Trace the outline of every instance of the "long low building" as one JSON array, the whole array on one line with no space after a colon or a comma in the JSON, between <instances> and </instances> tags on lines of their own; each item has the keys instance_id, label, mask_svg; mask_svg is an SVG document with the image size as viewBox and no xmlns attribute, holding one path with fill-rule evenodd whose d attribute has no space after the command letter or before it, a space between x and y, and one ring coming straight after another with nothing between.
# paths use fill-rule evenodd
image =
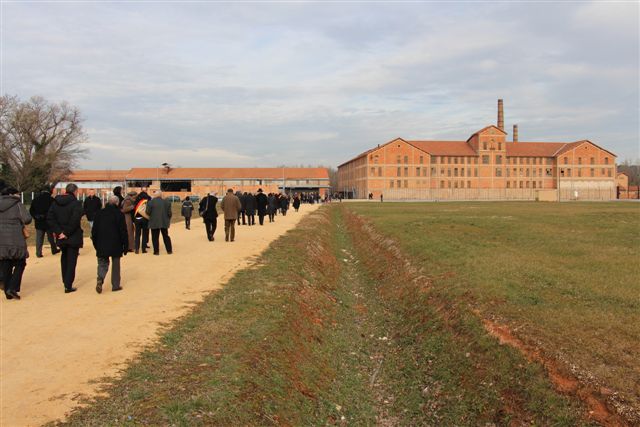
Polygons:
<instances>
[{"instance_id":1,"label":"long low building","mask_svg":"<svg viewBox=\"0 0 640 427\"><path fill-rule=\"evenodd\" d=\"M111 191L114 187L119 185L126 189L138 190L142 187L147 187L151 190L160 189L168 195L178 195L182 197L188 195L203 195L212 191L222 194L229 188L238 191L255 193L260 187L266 193L272 192L299 193L318 193L323 196L329 189L329 173L327 168L172 168L168 166L156 168L134 168L125 171L97 170L75 170L66 181L58 184L57 188L62 189L69 182L77 183L83 193L90 189L101 191Z\"/></svg>"},{"instance_id":2,"label":"long low building","mask_svg":"<svg viewBox=\"0 0 640 427\"><path fill-rule=\"evenodd\" d=\"M388 199L476 200L480 199L551 200L607 200L616 198L616 155L588 140L569 142L522 142L518 140L518 127L514 124L513 141L507 141L503 117L502 100L498 101L498 124L488 126L474 133L465 141L406 140L397 138L369 150L340 165L338 169L338 191L346 198L366 198L372 195L377 200L381 195Z\"/></svg>"}]
</instances>

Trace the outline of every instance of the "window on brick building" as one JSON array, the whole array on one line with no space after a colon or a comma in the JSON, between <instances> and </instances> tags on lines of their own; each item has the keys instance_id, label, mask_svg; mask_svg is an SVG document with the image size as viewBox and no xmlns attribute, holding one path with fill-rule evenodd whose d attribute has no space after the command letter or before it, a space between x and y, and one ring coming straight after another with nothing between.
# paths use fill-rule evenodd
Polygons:
<instances>
[{"instance_id":1,"label":"window on brick building","mask_svg":"<svg viewBox=\"0 0 640 427\"><path fill-rule=\"evenodd\" d=\"M568 163L568 157L565 156L563 160L565 165L569 164Z\"/></svg>"},{"instance_id":2,"label":"window on brick building","mask_svg":"<svg viewBox=\"0 0 640 427\"><path fill-rule=\"evenodd\" d=\"M495 163L498 164L502 164L502 155L496 155L495 159Z\"/></svg>"},{"instance_id":3,"label":"window on brick building","mask_svg":"<svg viewBox=\"0 0 640 427\"><path fill-rule=\"evenodd\" d=\"M567 171L567 176L570 177L572 176L572 173L570 168L568 168Z\"/></svg>"},{"instance_id":4,"label":"window on brick building","mask_svg":"<svg viewBox=\"0 0 640 427\"><path fill-rule=\"evenodd\" d=\"M420 176L420 169L421 169L420 167L416 167L416 176Z\"/></svg>"},{"instance_id":5,"label":"window on brick building","mask_svg":"<svg viewBox=\"0 0 640 427\"><path fill-rule=\"evenodd\" d=\"M458 168L454 168L454 177L458 177Z\"/></svg>"},{"instance_id":6,"label":"window on brick building","mask_svg":"<svg viewBox=\"0 0 640 427\"><path fill-rule=\"evenodd\" d=\"M500 142L498 142L498 150L502 150L502 143Z\"/></svg>"},{"instance_id":7,"label":"window on brick building","mask_svg":"<svg viewBox=\"0 0 640 427\"><path fill-rule=\"evenodd\" d=\"M427 176L427 169L426 167L422 169L422 176L425 177Z\"/></svg>"},{"instance_id":8,"label":"window on brick building","mask_svg":"<svg viewBox=\"0 0 640 427\"><path fill-rule=\"evenodd\" d=\"M506 188L510 188L510 181L507 181L506 184Z\"/></svg>"},{"instance_id":9,"label":"window on brick building","mask_svg":"<svg viewBox=\"0 0 640 427\"><path fill-rule=\"evenodd\" d=\"M546 160L546 164L548 165L552 165L553 163L553 158L547 158Z\"/></svg>"},{"instance_id":10,"label":"window on brick building","mask_svg":"<svg viewBox=\"0 0 640 427\"><path fill-rule=\"evenodd\" d=\"M436 169L435 167L431 167L431 174L432 176L436 175Z\"/></svg>"},{"instance_id":11,"label":"window on brick building","mask_svg":"<svg viewBox=\"0 0 640 427\"><path fill-rule=\"evenodd\" d=\"M606 157L604 159L604 164L607 165L609 164L609 159L610 158Z\"/></svg>"},{"instance_id":12,"label":"window on brick building","mask_svg":"<svg viewBox=\"0 0 640 427\"><path fill-rule=\"evenodd\" d=\"M420 164L423 164L424 162L424 157L422 156L420 156L419 159Z\"/></svg>"},{"instance_id":13,"label":"window on brick building","mask_svg":"<svg viewBox=\"0 0 640 427\"><path fill-rule=\"evenodd\" d=\"M381 176L382 176L382 167L378 167L378 175Z\"/></svg>"},{"instance_id":14,"label":"window on brick building","mask_svg":"<svg viewBox=\"0 0 640 427\"><path fill-rule=\"evenodd\" d=\"M526 183L526 188L529 188L530 186L530 184L528 180Z\"/></svg>"},{"instance_id":15,"label":"window on brick building","mask_svg":"<svg viewBox=\"0 0 640 427\"><path fill-rule=\"evenodd\" d=\"M458 157L454 157L454 164L458 164Z\"/></svg>"},{"instance_id":16,"label":"window on brick building","mask_svg":"<svg viewBox=\"0 0 640 427\"><path fill-rule=\"evenodd\" d=\"M462 168L460 170L460 176L464 177L465 175L465 170L466 169Z\"/></svg>"},{"instance_id":17,"label":"window on brick building","mask_svg":"<svg viewBox=\"0 0 640 427\"><path fill-rule=\"evenodd\" d=\"M578 157L578 164L581 165L582 163L582 157Z\"/></svg>"},{"instance_id":18,"label":"window on brick building","mask_svg":"<svg viewBox=\"0 0 640 427\"><path fill-rule=\"evenodd\" d=\"M370 174L373 176L375 176L375 169L376 168L372 167L370 169Z\"/></svg>"},{"instance_id":19,"label":"window on brick building","mask_svg":"<svg viewBox=\"0 0 640 427\"><path fill-rule=\"evenodd\" d=\"M401 176L401 167L397 167L397 175L398 177Z\"/></svg>"},{"instance_id":20,"label":"window on brick building","mask_svg":"<svg viewBox=\"0 0 640 427\"><path fill-rule=\"evenodd\" d=\"M450 177L451 177L451 168L447 168L447 176Z\"/></svg>"},{"instance_id":21,"label":"window on brick building","mask_svg":"<svg viewBox=\"0 0 640 427\"><path fill-rule=\"evenodd\" d=\"M467 177L470 177L471 175L471 168L467 168Z\"/></svg>"},{"instance_id":22,"label":"window on brick building","mask_svg":"<svg viewBox=\"0 0 640 427\"><path fill-rule=\"evenodd\" d=\"M532 186L535 190L536 186L536 181L533 181L532 184Z\"/></svg>"},{"instance_id":23,"label":"window on brick building","mask_svg":"<svg viewBox=\"0 0 640 427\"><path fill-rule=\"evenodd\" d=\"M484 143L483 141L482 147L483 145L483 150L487 150L487 145L486 141Z\"/></svg>"},{"instance_id":24,"label":"window on brick building","mask_svg":"<svg viewBox=\"0 0 640 427\"><path fill-rule=\"evenodd\" d=\"M450 179L447 183L448 188L451 188L451 182Z\"/></svg>"},{"instance_id":25,"label":"window on brick building","mask_svg":"<svg viewBox=\"0 0 640 427\"><path fill-rule=\"evenodd\" d=\"M394 188L394 181L392 180L390 180L390 188Z\"/></svg>"},{"instance_id":26,"label":"window on brick building","mask_svg":"<svg viewBox=\"0 0 640 427\"><path fill-rule=\"evenodd\" d=\"M565 171L566 170L562 169L560 171L560 176L563 177L565 176Z\"/></svg>"},{"instance_id":27,"label":"window on brick building","mask_svg":"<svg viewBox=\"0 0 640 427\"><path fill-rule=\"evenodd\" d=\"M519 188L520 188L522 189L524 185L523 182L524 181L519 181Z\"/></svg>"},{"instance_id":28,"label":"window on brick building","mask_svg":"<svg viewBox=\"0 0 640 427\"><path fill-rule=\"evenodd\" d=\"M474 177L478 177L478 168L474 168Z\"/></svg>"},{"instance_id":29,"label":"window on brick building","mask_svg":"<svg viewBox=\"0 0 640 427\"><path fill-rule=\"evenodd\" d=\"M532 170L532 176L535 177L536 177L536 170L534 167Z\"/></svg>"},{"instance_id":30,"label":"window on brick building","mask_svg":"<svg viewBox=\"0 0 640 427\"><path fill-rule=\"evenodd\" d=\"M577 176L580 177L582 176L581 169L582 168L577 168Z\"/></svg>"},{"instance_id":31,"label":"window on brick building","mask_svg":"<svg viewBox=\"0 0 640 427\"><path fill-rule=\"evenodd\" d=\"M460 181L460 188L464 188L464 181Z\"/></svg>"},{"instance_id":32,"label":"window on brick building","mask_svg":"<svg viewBox=\"0 0 640 427\"><path fill-rule=\"evenodd\" d=\"M537 160L534 156L534 158L532 158L532 164L535 165L537 164Z\"/></svg>"},{"instance_id":33,"label":"window on brick building","mask_svg":"<svg viewBox=\"0 0 640 427\"><path fill-rule=\"evenodd\" d=\"M374 163L377 164L379 159L379 157L380 156L376 155L374 157Z\"/></svg>"},{"instance_id":34,"label":"window on brick building","mask_svg":"<svg viewBox=\"0 0 640 427\"><path fill-rule=\"evenodd\" d=\"M397 155L397 162L398 164L401 163L401 155Z\"/></svg>"},{"instance_id":35,"label":"window on brick building","mask_svg":"<svg viewBox=\"0 0 640 427\"><path fill-rule=\"evenodd\" d=\"M471 181L467 181L467 188L471 188Z\"/></svg>"},{"instance_id":36,"label":"window on brick building","mask_svg":"<svg viewBox=\"0 0 640 427\"><path fill-rule=\"evenodd\" d=\"M546 176L551 177L552 175L552 169L550 168L546 168Z\"/></svg>"},{"instance_id":37,"label":"window on brick building","mask_svg":"<svg viewBox=\"0 0 640 427\"><path fill-rule=\"evenodd\" d=\"M610 177L612 176L612 171L611 169L607 169L607 176Z\"/></svg>"},{"instance_id":38,"label":"window on brick building","mask_svg":"<svg viewBox=\"0 0 640 427\"><path fill-rule=\"evenodd\" d=\"M445 181L441 180L443 181L440 181L440 188L445 188Z\"/></svg>"},{"instance_id":39,"label":"window on brick building","mask_svg":"<svg viewBox=\"0 0 640 427\"><path fill-rule=\"evenodd\" d=\"M526 163L527 165L530 164L530 160L531 160L528 156L526 159Z\"/></svg>"},{"instance_id":40,"label":"window on brick building","mask_svg":"<svg viewBox=\"0 0 640 427\"><path fill-rule=\"evenodd\" d=\"M458 181L454 181L454 188L458 188Z\"/></svg>"},{"instance_id":41,"label":"window on brick building","mask_svg":"<svg viewBox=\"0 0 640 427\"><path fill-rule=\"evenodd\" d=\"M539 181L539 188L543 188L542 181Z\"/></svg>"},{"instance_id":42,"label":"window on brick building","mask_svg":"<svg viewBox=\"0 0 640 427\"><path fill-rule=\"evenodd\" d=\"M406 178L409 174L409 169L410 168L406 167L404 169L404 175Z\"/></svg>"},{"instance_id":43,"label":"window on brick building","mask_svg":"<svg viewBox=\"0 0 640 427\"><path fill-rule=\"evenodd\" d=\"M404 163L407 164L409 163L409 158L406 154L404 157Z\"/></svg>"},{"instance_id":44,"label":"window on brick building","mask_svg":"<svg viewBox=\"0 0 640 427\"><path fill-rule=\"evenodd\" d=\"M404 180L404 188L408 188L408 180Z\"/></svg>"},{"instance_id":45,"label":"window on brick building","mask_svg":"<svg viewBox=\"0 0 640 427\"><path fill-rule=\"evenodd\" d=\"M593 177L595 176L595 170L596 169L592 168L590 170L590 176Z\"/></svg>"},{"instance_id":46,"label":"window on brick building","mask_svg":"<svg viewBox=\"0 0 640 427\"><path fill-rule=\"evenodd\" d=\"M506 177L510 177L511 173L510 174L511 169L510 168L506 168Z\"/></svg>"},{"instance_id":47,"label":"window on brick building","mask_svg":"<svg viewBox=\"0 0 640 427\"><path fill-rule=\"evenodd\" d=\"M590 163L591 165L595 164L595 158L593 157L590 158Z\"/></svg>"},{"instance_id":48,"label":"window on brick building","mask_svg":"<svg viewBox=\"0 0 640 427\"><path fill-rule=\"evenodd\" d=\"M441 176L444 176L445 174L445 169L443 168L441 168L440 173Z\"/></svg>"},{"instance_id":49,"label":"window on brick building","mask_svg":"<svg viewBox=\"0 0 640 427\"><path fill-rule=\"evenodd\" d=\"M396 180L397 186L397 188L401 188L401 180Z\"/></svg>"},{"instance_id":50,"label":"window on brick building","mask_svg":"<svg viewBox=\"0 0 640 427\"><path fill-rule=\"evenodd\" d=\"M483 155L482 158L482 163L485 164L489 164L490 160L490 156L488 155Z\"/></svg>"},{"instance_id":51,"label":"window on brick building","mask_svg":"<svg viewBox=\"0 0 640 427\"><path fill-rule=\"evenodd\" d=\"M496 168L495 172L495 176L497 177L501 177L502 175L502 169L500 168Z\"/></svg>"}]
</instances>

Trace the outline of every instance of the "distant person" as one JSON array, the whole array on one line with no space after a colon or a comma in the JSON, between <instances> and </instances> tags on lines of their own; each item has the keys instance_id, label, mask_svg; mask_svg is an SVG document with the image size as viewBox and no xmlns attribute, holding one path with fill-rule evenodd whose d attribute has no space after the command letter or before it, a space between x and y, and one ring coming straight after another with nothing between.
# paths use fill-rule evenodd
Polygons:
<instances>
[{"instance_id":1,"label":"distant person","mask_svg":"<svg viewBox=\"0 0 640 427\"><path fill-rule=\"evenodd\" d=\"M271 193L268 196L268 211L269 222L274 222L275 212L276 214L278 204L277 199L275 194Z\"/></svg>"},{"instance_id":2,"label":"distant person","mask_svg":"<svg viewBox=\"0 0 640 427\"><path fill-rule=\"evenodd\" d=\"M107 205L100 211L96 214L94 224L91 231L91 238L96 251L97 263L97 275L96 292L100 294L107 273L109 269L110 257L112 266L111 273L111 283L113 292L122 290L121 283L121 275L120 260L123 255L126 255L129 250L129 240L125 218L125 214L118 208L120 202L118 196L114 195L109 197Z\"/></svg>"},{"instance_id":3,"label":"distant person","mask_svg":"<svg viewBox=\"0 0 640 427\"><path fill-rule=\"evenodd\" d=\"M140 192L137 196L134 211L135 237L134 248L137 255L142 247L142 253L147 253L149 238L148 216L146 213L146 204L151 198L147 192L147 187L142 187Z\"/></svg>"},{"instance_id":4,"label":"distant person","mask_svg":"<svg viewBox=\"0 0 640 427\"><path fill-rule=\"evenodd\" d=\"M123 190L121 186L115 186L113 190L113 195L117 196L119 200L119 205L117 206L121 207L123 202L124 198L122 195L122 192Z\"/></svg>"},{"instance_id":5,"label":"distant person","mask_svg":"<svg viewBox=\"0 0 640 427\"><path fill-rule=\"evenodd\" d=\"M241 193L239 190L236 194L236 195L240 201L241 205L241 209L238 216L238 224L239 226L242 222L242 225L246 225L246 207L247 193Z\"/></svg>"},{"instance_id":6,"label":"distant person","mask_svg":"<svg viewBox=\"0 0 640 427\"><path fill-rule=\"evenodd\" d=\"M295 212L299 212L298 211L300 207L301 202L300 197L296 194L293 199L293 207L295 210Z\"/></svg>"},{"instance_id":7,"label":"distant person","mask_svg":"<svg viewBox=\"0 0 640 427\"><path fill-rule=\"evenodd\" d=\"M135 207L136 203L137 193L135 190L130 190L127 194L122 202L121 211L124 215L128 239L128 252L133 252L135 249L135 239L134 216Z\"/></svg>"},{"instance_id":8,"label":"distant person","mask_svg":"<svg viewBox=\"0 0 640 427\"><path fill-rule=\"evenodd\" d=\"M24 227L32 221L31 216L22 203L17 188L6 187L1 191L0 200L0 268L4 284L4 292L7 299L20 299L21 282L23 274L26 268L26 260L29 255L26 242Z\"/></svg>"},{"instance_id":9,"label":"distant person","mask_svg":"<svg viewBox=\"0 0 640 427\"><path fill-rule=\"evenodd\" d=\"M249 192L244 194L245 200L245 210L247 217L247 224L250 226L255 225L255 216L257 204L256 198L253 194Z\"/></svg>"},{"instance_id":10,"label":"distant person","mask_svg":"<svg viewBox=\"0 0 640 427\"><path fill-rule=\"evenodd\" d=\"M283 195L280 200L280 209L283 216L286 216L288 208L289 208L289 200L287 196L285 195Z\"/></svg>"},{"instance_id":11,"label":"distant person","mask_svg":"<svg viewBox=\"0 0 640 427\"><path fill-rule=\"evenodd\" d=\"M221 207L224 213L225 223L225 241L229 241L234 242L235 236L235 222L242 207L239 198L233 194L233 189L228 189L226 194L221 203Z\"/></svg>"},{"instance_id":12,"label":"distant person","mask_svg":"<svg viewBox=\"0 0 640 427\"><path fill-rule=\"evenodd\" d=\"M36 236L36 255L39 259L44 256L42 250L44 242L44 237L46 234L53 255L57 254L59 250L56 246L53 234L48 228L47 221L47 214L51 205L53 202L52 191L53 191L51 187L45 187L34 199L30 207L29 211L35 222Z\"/></svg>"},{"instance_id":13,"label":"distant person","mask_svg":"<svg viewBox=\"0 0 640 427\"><path fill-rule=\"evenodd\" d=\"M185 228L190 231L190 224L192 213L194 209L194 207L192 201L191 201L189 196L186 196L186 197L182 204L181 209L181 215L184 217L185 221Z\"/></svg>"},{"instance_id":14,"label":"distant person","mask_svg":"<svg viewBox=\"0 0 640 427\"><path fill-rule=\"evenodd\" d=\"M207 238L210 241L214 241L214 235L217 228L217 219L218 215L217 208L218 199L215 192L211 192L201 200L199 204L199 212L204 221Z\"/></svg>"},{"instance_id":15,"label":"distant person","mask_svg":"<svg viewBox=\"0 0 640 427\"><path fill-rule=\"evenodd\" d=\"M102 202L100 198L95 195L95 189L91 189L88 191L88 195L85 199L83 205L83 210L89 224L92 228L95 215L102 207Z\"/></svg>"},{"instance_id":16,"label":"distant person","mask_svg":"<svg viewBox=\"0 0 640 427\"><path fill-rule=\"evenodd\" d=\"M257 212L259 220L259 224L262 225L264 224L264 218L267 212L268 206L268 197L264 194L262 189L260 187L257 192L256 199L256 204Z\"/></svg>"},{"instance_id":17,"label":"distant person","mask_svg":"<svg viewBox=\"0 0 640 427\"><path fill-rule=\"evenodd\" d=\"M83 206L76 196L78 189L77 185L70 183L65 188L66 194L56 196L47 215L47 221L49 227L56 237L56 244L61 250L61 271L65 294L74 292L78 289L72 286L75 279L75 271L80 248L83 248L83 231L81 227L81 220L83 213Z\"/></svg>"},{"instance_id":18,"label":"distant person","mask_svg":"<svg viewBox=\"0 0 640 427\"><path fill-rule=\"evenodd\" d=\"M162 192L158 190L154 192L154 198L147 203L146 212L149 217L148 225L152 235L153 255L159 255L159 235L162 234L164 244L167 254L172 254L172 243L168 231L172 214L171 203L162 197Z\"/></svg>"},{"instance_id":19,"label":"distant person","mask_svg":"<svg viewBox=\"0 0 640 427\"><path fill-rule=\"evenodd\" d=\"M380 197L380 202L383 202L383 195L381 192Z\"/></svg>"}]
</instances>

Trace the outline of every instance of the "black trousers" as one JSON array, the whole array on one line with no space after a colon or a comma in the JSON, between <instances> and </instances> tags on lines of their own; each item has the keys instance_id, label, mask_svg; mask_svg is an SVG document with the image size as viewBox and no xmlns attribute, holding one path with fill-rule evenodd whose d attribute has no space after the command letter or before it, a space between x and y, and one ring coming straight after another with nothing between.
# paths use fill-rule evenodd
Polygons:
<instances>
[{"instance_id":1,"label":"black trousers","mask_svg":"<svg viewBox=\"0 0 640 427\"><path fill-rule=\"evenodd\" d=\"M161 232L162 234L163 240L165 248L168 253L172 253L172 245L171 240L169 236L167 227L160 229L152 229L151 231L152 237L152 241L154 254L159 254L159 236Z\"/></svg>"},{"instance_id":2,"label":"black trousers","mask_svg":"<svg viewBox=\"0 0 640 427\"><path fill-rule=\"evenodd\" d=\"M247 221L248 225L255 225L255 214L247 214Z\"/></svg>"},{"instance_id":3,"label":"black trousers","mask_svg":"<svg viewBox=\"0 0 640 427\"><path fill-rule=\"evenodd\" d=\"M263 213L258 213L259 224L262 225L264 224L264 220L265 214Z\"/></svg>"},{"instance_id":4,"label":"black trousers","mask_svg":"<svg viewBox=\"0 0 640 427\"><path fill-rule=\"evenodd\" d=\"M189 217L185 217L185 226L188 230L190 228L190 224L191 218L189 215Z\"/></svg>"},{"instance_id":5,"label":"black trousers","mask_svg":"<svg viewBox=\"0 0 640 427\"><path fill-rule=\"evenodd\" d=\"M241 211L238 218L238 225L240 225L240 218L242 221L242 225L246 225L245 216L246 213L245 210L241 210Z\"/></svg>"},{"instance_id":6,"label":"black trousers","mask_svg":"<svg viewBox=\"0 0 640 427\"><path fill-rule=\"evenodd\" d=\"M274 222L275 213L272 211L270 211L268 215L269 219L269 222Z\"/></svg>"},{"instance_id":7,"label":"black trousers","mask_svg":"<svg viewBox=\"0 0 640 427\"><path fill-rule=\"evenodd\" d=\"M4 282L4 288L5 292L20 292L22 276L26 267L26 257L21 259L6 259L0 260L0 269Z\"/></svg>"},{"instance_id":8,"label":"black trousers","mask_svg":"<svg viewBox=\"0 0 640 427\"><path fill-rule=\"evenodd\" d=\"M217 218L212 219L214 220L204 220L207 237L210 242L214 239L214 235L217 227Z\"/></svg>"},{"instance_id":9,"label":"black trousers","mask_svg":"<svg viewBox=\"0 0 640 427\"><path fill-rule=\"evenodd\" d=\"M79 248L77 247L61 246L61 271L62 279L65 289L70 289L73 287L73 283L75 279L77 261L79 254Z\"/></svg>"},{"instance_id":10,"label":"black trousers","mask_svg":"<svg viewBox=\"0 0 640 427\"><path fill-rule=\"evenodd\" d=\"M135 219L135 249L137 252L140 248L141 242L142 239L142 251L146 253L146 248L148 245L149 239L149 235L148 220L144 218Z\"/></svg>"},{"instance_id":11,"label":"black trousers","mask_svg":"<svg viewBox=\"0 0 640 427\"><path fill-rule=\"evenodd\" d=\"M36 256L42 256L42 250L44 242L44 237L46 233L46 235L51 248L53 254L57 253L58 251L52 231L48 231L36 229Z\"/></svg>"}]
</instances>

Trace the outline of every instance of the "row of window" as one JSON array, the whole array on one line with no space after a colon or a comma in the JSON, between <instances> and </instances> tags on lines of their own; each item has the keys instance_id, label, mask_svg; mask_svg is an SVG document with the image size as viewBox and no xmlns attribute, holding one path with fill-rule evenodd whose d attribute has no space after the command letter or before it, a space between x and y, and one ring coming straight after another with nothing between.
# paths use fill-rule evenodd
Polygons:
<instances>
[{"instance_id":1,"label":"row of window","mask_svg":"<svg viewBox=\"0 0 640 427\"><path fill-rule=\"evenodd\" d=\"M571 167L566 169L560 169L560 177L572 177L572 171ZM612 168L601 168L601 176L603 176L612 177ZM576 177L582 177L583 175L583 168L576 168ZM589 177L595 177L595 168L589 168Z\"/></svg>"},{"instance_id":2,"label":"row of window","mask_svg":"<svg viewBox=\"0 0 640 427\"><path fill-rule=\"evenodd\" d=\"M543 188L543 182L541 181L506 181L506 188L532 188L534 189L539 188Z\"/></svg>"},{"instance_id":3,"label":"row of window","mask_svg":"<svg viewBox=\"0 0 640 427\"><path fill-rule=\"evenodd\" d=\"M569 164L569 159L566 155L563 159L563 161L565 165ZM588 164L595 165L595 157L590 157L590 163ZM604 157L604 164L607 165L609 164L609 157ZM577 159L578 163L577 164L579 165L583 164L582 161L582 157L578 157Z\"/></svg>"}]
</instances>

